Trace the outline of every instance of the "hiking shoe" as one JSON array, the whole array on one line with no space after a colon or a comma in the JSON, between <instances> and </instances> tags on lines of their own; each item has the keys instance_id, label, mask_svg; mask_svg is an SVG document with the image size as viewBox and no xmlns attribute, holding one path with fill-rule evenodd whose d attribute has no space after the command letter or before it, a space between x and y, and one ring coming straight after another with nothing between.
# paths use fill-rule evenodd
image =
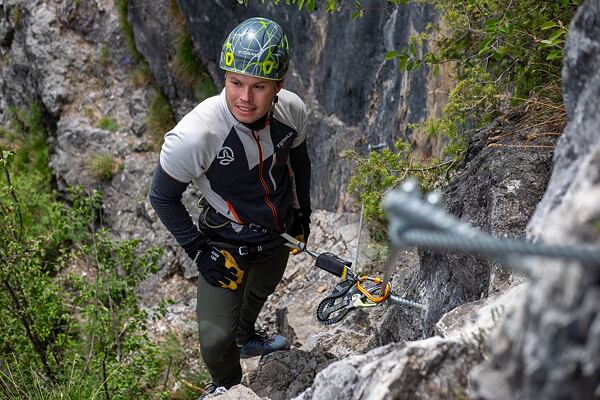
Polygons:
<instances>
[{"instance_id":1,"label":"hiking shoe","mask_svg":"<svg viewBox=\"0 0 600 400\"><path fill-rule=\"evenodd\" d=\"M276 335L270 336L263 332L255 332L245 344L240 347L240 359L249 358L264 355L281 350L287 350L291 347L288 339L280 335Z\"/></svg>"},{"instance_id":2,"label":"hiking shoe","mask_svg":"<svg viewBox=\"0 0 600 400\"><path fill-rule=\"evenodd\" d=\"M211 381L204 387L204 389L203 394L196 400L204 400L207 396L216 392L218 388L218 385Z\"/></svg>"}]
</instances>

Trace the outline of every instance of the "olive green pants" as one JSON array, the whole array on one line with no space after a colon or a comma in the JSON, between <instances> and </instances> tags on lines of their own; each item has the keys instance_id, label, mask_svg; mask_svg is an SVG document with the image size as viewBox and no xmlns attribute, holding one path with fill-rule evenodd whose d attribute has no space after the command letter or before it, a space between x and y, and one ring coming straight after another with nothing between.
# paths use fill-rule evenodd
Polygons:
<instances>
[{"instance_id":1,"label":"olive green pants","mask_svg":"<svg viewBox=\"0 0 600 400\"><path fill-rule=\"evenodd\" d=\"M242 373L237 343L244 343L254 333L256 320L268 296L273 292L283 276L290 251L287 247L282 246L269 254L260 253L253 261L238 260L238 264L243 265L245 272L243 282L235 291L210 285L200 274L198 278L197 303L197 316L202 357L211 375L212 380L219 386L231 387L241 381Z\"/></svg>"}]
</instances>

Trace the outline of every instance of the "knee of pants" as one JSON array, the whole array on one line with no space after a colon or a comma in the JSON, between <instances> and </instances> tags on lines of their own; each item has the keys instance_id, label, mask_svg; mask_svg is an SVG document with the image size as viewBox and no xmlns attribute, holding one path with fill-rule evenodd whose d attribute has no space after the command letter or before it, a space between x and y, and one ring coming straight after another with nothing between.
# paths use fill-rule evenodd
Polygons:
<instances>
[{"instance_id":1,"label":"knee of pants","mask_svg":"<svg viewBox=\"0 0 600 400\"><path fill-rule=\"evenodd\" d=\"M214 322L205 320L198 322L200 345L204 360L218 360L227 354L235 344L235 335L233 327L229 328L225 328Z\"/></svg>"}]
</instances>

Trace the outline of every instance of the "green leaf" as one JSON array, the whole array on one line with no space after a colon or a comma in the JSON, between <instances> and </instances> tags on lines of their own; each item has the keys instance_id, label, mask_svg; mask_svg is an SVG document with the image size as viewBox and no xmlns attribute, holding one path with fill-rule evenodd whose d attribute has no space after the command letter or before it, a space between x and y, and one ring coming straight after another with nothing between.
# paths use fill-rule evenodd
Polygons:
<instances>
[{"instance_id":1,"label":"green leaf","mask_svg":"<svg viewBox=\"0 0 600 400\"><path fill-rule=\"evenodd\" d=\"M404 71L405 70L407 66L408 58L406 57L402 57L404 58L399 58L400 60L399 65L399 69L400 71Z\"/></svg>"},{"instance_id":2,"label":"green leaf","mask_svg":"<svg viewBox=\"0 0 600 400\"><path fill-rule=\"evenodd\" d=\"M298 10L301 11L304 4L305 0L299 0L298 3Z\"/></svg>"},{"instance_id":3,"label":"green leaf","mask_svg":"<svg viewBox=\"0 0 600 400\"><path fill-rule=\"evenodd\" d=\"M363 11L361 10L355 10L352 15L352 20L354 20L363 16Z\"/></svg>"},{"instance_id":4,"label":"green leaf","mask_svg":"<svg viewBox=\"0 0 600 400\"><path fill-rule=\"evenodd\" d=\"M441 65L437 64L434 66L433 73L436 78L439 74L440 70L440 66Z\"/></svg>"},{"instance_id":5,"label":"green leaf","mask_svg":"<svg viewBox=\"0 0 600 400\"><path fill-rule=\"evenodd\" d=\"M562 50L555 49L555 50L550 51L550 52L546 58L547 61L550 61L562 57Z\"/></svg>"},{"instance_id":6,"label":"green leaf","mask_svg":"<svg viewBox=\"0 0 600 400\"><path fill-rule=\"evenodd\" d=\"M480 46L480 51L479 49L478 55L482 55L486 53L490 50L490 46L496 39L495 35L491 37L489 37L482 42Z\"/></svg>"},{"instance_id":7,"label":"green leaf","mask_svg":"<svg viewBox=\"0 0 600 400\"><path fill-rule=\"evenodd\" d=\"M493 52L494 59L498 62L502 61L504 58L504 52L500 51L497 50L499 49L494 49Z\"/></svg>"},{"instance_id":8,"label":"green leaf","mask_svg":"<svg viewBox=\"0 0 600 400\"><path fill-rule=\"evenodd\" d=\"M391 51L385 54L385 60L388 61L392 59L396 58L397 54L398 54L397 51Z\"/></svg>"},{"instance_id":9,"label":"green leaf","mask_svg":"<svg viewBox=\"0 0 600 400\"><path fill-rule=\"evenodd\" d=\"M554 22L552 21L548 21L541 25L541 30L545 30L553 28L557 26L558 25Z\"/></svg>"},{"instance_id":10,"label":"green leaf","mask_svg":"<svg viewBox=\"0 0 600 400\"><path fill-rule=\"evenodd\" d=\"M498 18L491 18L485 22L485 29L487 32L491 32L495 31L498 24L501 20Z\"/></svg>"},{"instance_id":11,"label":"green leaf","mask_svg":"<svg viewBox=\"0 0 600 400\"><path fill-rule=\"evenodd\" d=\"M557 30L553 32L553 33L549 38L550 41L554 42L561 36L565 33L562 29L557 29Z\"/></svg>"},{"instance_id":12,"label":"green leaf","mask_svg":"<svg viewBox=\"0 0 600 400\"><path fill-rule=\"evenodd\" d=\"M415 63L411 60L406 66L406 70L409 72L413 70L415 66Z\"/></svg>"},{"instance_id":13,"label":"green leaf","mask_svg":"<svg viewBox=\"0 0 600 400\"><path fill-rule=\"evenodd\" d=\"M315 7L315 1L313 0L307 0L307 11L311 12L314 11Z\"/></svg>"},{"instance_id":14,"label":"green leaf","mask_svg":"<svg viewBox=\"0 0 600 400\"><path fill-rule=\"evenodd\" d=\"M416 57L417 53L416 47L414 43L411 43L409 47L411 54L413 54L414 57L415 55Z\"/></svg>"},{"instance_id":15,"label":"green leaf","mask_svg":"<svg viewBox=\"0 0 600 400\"><path fill-rule=\"evenodd\" d=\"M327 4L325 10L326 14L327 12L331 12L331 13L335 12L337 4L337 0L327 0Z\"/></svg>"}]
</instances>

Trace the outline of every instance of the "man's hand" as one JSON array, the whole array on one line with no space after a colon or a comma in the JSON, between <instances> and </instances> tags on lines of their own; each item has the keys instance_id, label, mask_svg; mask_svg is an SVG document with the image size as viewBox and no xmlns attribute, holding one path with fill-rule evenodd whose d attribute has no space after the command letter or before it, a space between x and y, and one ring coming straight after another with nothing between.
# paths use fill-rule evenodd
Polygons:
<instances>
[{"instance_id":1,"label":"man's hand","mask_svg":"<svg viewBox=\"0 0 600 400\"><path fill-rule=\"evenodd\" d=\"M295 209L293 210L294 216L292 223L292 226L290 231L290 235L294 237L300 241L306 243L310 234L310 218L312 211L310 207L304 207L306 208ZM301 251L297 249L291 249L290 252L293 256L297 254Z\"/></svg>"},{"instance_id":2,"label":"man's hand","mask_svg":"<svg viewBox=\"0 0 600 400\"><path fill-rule=\"evenodd\" d=\"M207 282L214 286L236 290L243 280L244 272L231 254L226 250L219 250L211 246L207 246L200 250L194 260L199 271Z\"/></svg>"},{"instance_id":3,"label":"man's hand","mask_svg":"<svg viewBox=\"0 0 600 400\"><path fill-rule=\"evenodd\" d=\"M227 250L219 250L214 247L209 245L209 239L199 235L194 241L182 246L188 255L196 264L199 271L202 275L211 285L236 290L238 285L242 283L244 273L243 269L239 266L233 256Z\"/></svg>"}]
</instances>

